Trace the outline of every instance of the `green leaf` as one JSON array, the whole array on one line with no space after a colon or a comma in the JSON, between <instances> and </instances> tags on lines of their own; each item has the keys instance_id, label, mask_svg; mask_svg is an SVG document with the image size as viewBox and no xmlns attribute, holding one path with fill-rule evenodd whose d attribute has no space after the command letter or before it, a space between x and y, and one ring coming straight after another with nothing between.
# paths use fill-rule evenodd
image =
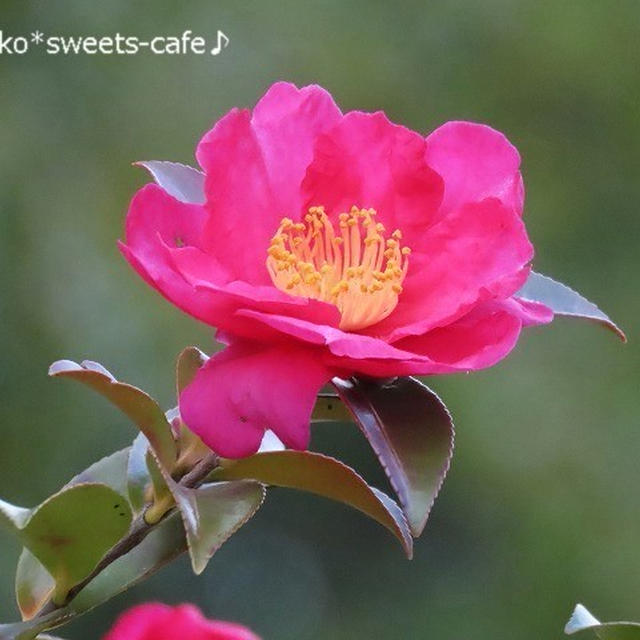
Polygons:
<instances>
[{"instance_id":1,"label":"green leaf","mask_svg":"<svg viewBox=\"0 0 640 640\"><path fill-rule=\"evenodd\" d=\"M176 459L177 451L171 428L164 413L155 400L139 389L130 385L119 382L103 367L97 363L85 361L80 365L68 360L60 360L52 364L49 370L49 375L72 378L89 386L107 398L130 418L146 436L161 462L166 468L171 469Z\"/></svg>"},{"instance_id":2,"label":"green leaf","mask_svg":"<svg viewBox=\"0 0 640 640\"><path fill-rule=\"evenodd\" d=\"M583 605L578 604L565 628L565 633L569 635L581 632L592 631L592 636L602 640L636 640L640 639L640 623L630 622L614 622L602 623L595 618Z\"/></svg>"},{"instance_id":3,"label":"green leaf","mask_svg":"<svg viewBox=\"0 0 640 640\"><path fill-rule=\"evenodd\" d=\"M61 602L71 587L89 575L103 555L128 531L132 516L130 507L125 499L108 486L99 484L80 484L62 490L48 499L36 508L21 532L22 542L42 564L55 580L56 584L54 598L56 602Z\"/></svg>"},{"instance_id":4,"label":"green leaf","mask_svg":"<svg viewBox=\"0 0 640 640\"><path fill-rule=\"evenodd\" d=\"M24 549L19 559L16 573L15 584L16 597L23 619L30 619L45 605L53 590L55 583L52 577L37 559L26 549ZM65 486L70 487L78 484L93 483L101 483L109 486L121 495L126 495L126 471L129 447L106 457L95 463L76 476Z\"/></svg>"},{"instance_id":5,"label":"green leaf","mask_svg":"<svg viewBox=\"0 0 640 640\"><path fill-rule=\"evenodd\" d=\"M191 382L200 368L204 365L208 358L204 353L194 346L184 348L178 357L176 368L176 375L177 397L179 397L181 393Z\"/></svg>"},{"instance_id":6,"label":"green leaf","mask_svg":"<svg viewBox=\"0 0 640 640\"><path fill-rule=\"evenodd\" d=\"M404 517L391 498L371 487L352 469L336 459L315 452L287 450L263 453L235 461L225 461L225 466L218 469L211 475L217 479L235 480L242 479L252 479L265 484L303 490L347 504L361 511L371 517L391 531L399 540L410 559L412 555L412 539Z\"/></svg>"},{"instance_id":7,"label":"green leaf","mask_svg":"<svg viewBox=\"0 0 640 640\"><path fill-rule=\"evenodd\" d=\"M82 590L66 607L76 614L84 612L136 584L161 568L186 550L186 541L182 524L178 515L174 513L155 526L137 547L108 566Z\"/></svg>"},{"instance_id":8,"label":"green leaf","mask_svg":"<svg viewBox=\"0 0 640 640\"><path fill-rule=\"evenodd\" d=\"M41 617L10 625L0 625L0 639L5 640L29 640L39 633L56 627L87 611L141 581L187 550L184 525L178 512L174 511L151 529L149 534L134 549L111 564L83 588L67 605ZM246 482L235 482L204 486L198 490L204 493L195 497L198 524L194 531L205 532L198 541L201 558L212 552L240 526L257 508L262 500L264 489L256 483ZM255 504L254 500L259 502L247 517L249 503ZM188 497L189 508L193 509L193 499Z\"/></svg>"},{"instance_id":9,"label":"green leaf","mask_svg":"<svg viewBox=\"0 0 640 640\"><path fill-rule=\"evenodd\" d=\"M141 161L134 163L148 170L156 182L169 194L182 202L198 204L204 204L205 200L204 189L204 174L188 165L166 161Z\"/></svg>"},{"instance_id":10,"label":"green leaf","mask_svg":"<svg viewBox=\"0 0 640 640\"><path fill-rule=\"evenodd\" d=\"M275 451L281 451L287 448L286 447L274 432L268 429L265 432L259 448L258 453L268 452Z\"/></svg>"},{"instance_id":11,"label":"green leaf","mask_svg":"<svg viewBox=\"0 0 640 640\"><path fill-rule=\"evenodd\" d=\"M77 596L68 604L44 616L20 623L0 625L0 639L5 640L29 640L39 633L56 627L108 600L149 576L186 551L186 541L182 523L178 514L174 513L155 526L137 547L111 564L83 588Z\"/></svg>"},{"instance_id":12,"label":"green leaf","mask_svg":"<svg viewBox=\"0 0 640 640\"><path fill-rule=\"evenodd\" d=\"M31 624L27 622L25 623L0 624L0 640L31 640L36 637L37 631L33 631Z\"/></svg>"},{"instance_id":13,"label":"green leaf","mask_svg":"<svg viewBox=\"0 0 640 640\"><path fill-rule=\"evenodd\" d=\"M16 598L23 620L28 620L34 617L49 600L55 588L55 580L42 564L27 548L23 548L22 552L19 558L16 572L15 587Z\"/></svg>"},{"instance_id":14,"label":"green leaf","mask_svg":"<svg viewBox=\"0 0 640 640\"><path fill-rule=\"evenodd\" d=\"M18 536L20 531L27 521L32 513L31 509L16 506L2 500L0 500L0 523L6 530Z\"/></svg>"},{"instance_id":15,"label":"green leaf","mask_svg":"<svg viewBox=\"0 0 640 640\"><path fill-rule=\"evenodd\" d=\"M65 487L73 486L78 484L95 483L107 485L119 494L127 496L127 483L126 476L130 447L127 447L105 457L93 464L73 478Z\"/></svg>"},{"instance_id":16,"label":"green leaf","mask_svg":"<svg viewBox=\"0 0 640 640\"><path fill-rule=\"evenodd\" d=\"M448 470L453 452L454 428L451 417L445 406L435 393L415 378L398 378L387 384L353 379L345 380L334 378L333 383L343 401L351 412L380 461L398 497L414 537L419 536L423 530L432 506Z\"/></svg>"},{"instance_id":17,"label":"green leaf","mask_svg":"<svg viewBox=\"0 0 640 640\"><path fill-rule=\"evenodd\" d=\"M150 448L146 454L146 464L153 489L153 501L150 507L147 508L144 514L145 520L148 524L156 524L174 504L174 499L168 483L173 482L169 473L164 469L155 456Z\"/></svg>"},{"instance_id":18,"label":"green leaf","mask_svg":"<svg viewBox=\"0 0 640 640\"><path fill-rule=\"evenodd\" d=\"M143 433L139 433L129 451L126 474L127 482L127 492L131 506L136 514L140 513L146 505L145 492L147 486L151 480L146 461L146 456L149 449L149 442Z\"/></svg>"},{"instance_id":19,"label":"green leaf","mask_svg":"<svg viewBox=\"0 0 640 640\"><path fill-rule=\"evenodd\" d=\"M232 482L222 482L202 486L197 489L190 489L172 482L171 489L183 519L193 571L197 574L202 573L213 555L227 539L252 517L263 503L265 492L263 485L257 482L243 480Z\"/></svg>"},{"instance_id":20,"label":"green leaf","mask_svg":"<svg viewBox=\"0 0 640 640\"><path fill-rule=\"evenodd\" d=\"M626 337L623 331L603 312L594 304L567 286L541 274L531 272L523 287L517 292L516 296L525 300L539 302L551 308L556 315L580 318L598 323L613 331L626 343Z\"/></svg>"},{"instance_id":21,"label":"green leaf","mask_svg":"<svg viewBox=\"0 0 640 640\"><path fill-rule=\"evenodd\" d=\"M156 521L175 502L183 520L193 571L197 574L202 573L213 555L230 536L254 515L263 502L265 495L264 487L260 483L251 481L225 482L202 486L198 488L190 488L179 484L155 460L149 451L147 461L154 488L154 503L145 514L145 520L149 514L151 521Z\"/></svg>"},{"instance_id":22,"label":"green leaf","mask_svg":"<svg viewBox=\"0 0 640 640\"><path fill-rule=\"evenodd\" d=\"M334 393L320 393L317 398L312 415L311 422L327 422L331 421L348 422L353 422L353 417L339 397Z\"/></svg>"},{"instance_id":23,"label":"green leaf","mask_svg":"<svg viewBox=\"0 0 640 640\"><path fill-rule=\"evenodd\" d=\"M155 497L163 497L171 493L166 480L172 478L169 474L160 464L152 451L149 448L146 453L146 465L154 492Z\"/></svg>"}]
</instances>

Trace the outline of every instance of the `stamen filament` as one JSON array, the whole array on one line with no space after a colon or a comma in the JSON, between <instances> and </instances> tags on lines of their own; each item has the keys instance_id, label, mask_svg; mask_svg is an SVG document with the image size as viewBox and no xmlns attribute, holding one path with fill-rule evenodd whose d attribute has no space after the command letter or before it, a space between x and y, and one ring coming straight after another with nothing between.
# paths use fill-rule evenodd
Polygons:
<instances>
[{"instance_id":1,"label":"stamen filament","mask_svg":"<svg viewBox=\"0 0 640 640\"><path fill-rule=\"evenodd\" d=\"M268 250L266 265L274 285L289 294L321 300L336 305L341 314L340 329L354 331L373 325L389 315L396 306L408 268L410 249L399 244L402 237L400 230L395 230L387 240L383 224L375 222L376 210L352 207L349 213L341 213L338 217L339 236L323 207L311 207L303 222L295 223L289 218L283 218Z\"/></svg>"}]
</instances>

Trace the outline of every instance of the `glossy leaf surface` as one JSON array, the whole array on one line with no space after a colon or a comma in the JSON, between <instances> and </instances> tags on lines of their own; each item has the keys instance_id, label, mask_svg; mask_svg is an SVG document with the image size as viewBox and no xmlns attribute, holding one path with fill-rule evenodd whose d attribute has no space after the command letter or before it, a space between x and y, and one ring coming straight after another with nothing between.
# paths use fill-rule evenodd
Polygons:
<instances>
[{"instance_id":1,"label":"glossy leaf surface","mask_svg":"<svg viewBox=\"0 0 640 640\"><path fill-rule=\"evenodd\" d=\"M119 382L101 365L86 360L80 365L70 360L61 360L52 364L49 370L50 376L71 378L89 386L109 400L131 419L146 436L163 465L170 469L175 461L177 452L170 425L167 420L164 413L155 400L139 389L128 384Z\"/></svg>"},{"instance_id":2,"label":"glossy leaf surface","mask_svg":"<svg viewBox=\"0 0 640 640\"><path fill-rule=\"evenodd\" d=\"M583 605L578 604L565 628L565 633L569 635L582 632L581 636L591 635L591 637L603 640L636 640L640 639L640 623L630 622L614 622L602 623L595 618Z\"/></svg>"},{"instance_id":3,"label":"glossy leaf surface","mask_svg":"<svg viewBox=\"0 0 640 640\"><path fill-rule=\"evenodd\" d=\"M168 482L173 482L170 476L163 468L150 449L146 453L146 464L153 489L153 502L152 509L158 509L159 506L162 515L173 503L173 499ZM149 512L148 509L145 513L145 519Z\"/></svg>"},{"instance_id":4,"label":"glossy leaf surface","mask_svg":"<svg viewBox=\"0 0 640 640\"><path fill-rule=\"evenodd\" d=\"M103 555L128 531L132 517L131 509L125 499L108 486L100 484L79 484L62 490L48 499L36 508L21 532L22 542L42 564L56 581L55 594L60 600L71 587L89 575Z\"/></svg>"},{"instance_id":5,"label":"glossy leaf surface","mask_svg":"<svg viewBox=\"0 0 640 640\"><path fill-rule=\"evenodd\" d=\"M415 378L399 378L387 384L351 379L346 381L335 377L333 384L378 457L399 499L413 535L418 536L423 530L432 506L448 470L453 451L454 437L454 426L450 415L445 406L435 393Z\"/></svg>"},{"instance_id":6,"label":"glossy leaf surface","mask_svg":"<svg viewBox=\"0 0 640 640\"><path fill-rule=\"evenodd\" d=\"M135 439L129 451L127 462L126 476L127 484L127 493L131 506L136 514L142 511L145 505L145 491L147 486L151 481L146 462L146 456L149 449L149 442L143 433L139 433Z\"/></svg>"},{"instance_id":7,"label":"glossy leaf surface","mask_svg":"<svg viewBox=\"0 0 640 640\"><path fill-rule=\"evenodd\" d=\"M77 475L65 486L68 487L78 484L93 483L98 483L106 485L110 487L119 494L127 496L127 482L126 478L128 461L130 448L127 447L101 459Z\"/></svg>"},{"instance_id":8,"label":"glossy leaf surface","mask_svg":"<svg viewBox=\"0 0 640 640\"><path fill-rule=\"evenodd\" d=\"M22 615L23 619L30 619L44 606L51 594L55 585L52 577L33 554L27 549L23 549L18 562L15 581L15 587L17 603ZM73 478L65 487L88 482L107 484L120 495L126 495L126 472L129 447L108 456L95 463Z\"/></svg>"},{"instance_id":9,"label":"glossy leaf surface","mask_svg":"<svg viewBox=\"0 0 640 640\"><path fill-rule=\"evenodd\" d=\"M42 608L50 598L55 587L55 582L51 575L42 564L27 548L23 548L22 552L19 558L16 572L15 589L17 603L24 621L34 617Z\"/></svg>"},{"instance_id":10,"label":"glossy leaf surface","mask_svg":"<svg viewBox=\"0 0 640 640\"><path fill-rule=\"evenodd\" d=\"M253 516L264 500L265 490L262 484L253 481L241 480L242 481L222 482L202 486L196 489L191 489L172 483L172 492L183 519L193 571L198 575L205 569L210 559L225 541Z\"/></svg>"},{"instance_id":11,"label":"glossy leaf surface","mask_svg":"<svg viewBox=\"0 0 640 640\"><path fill-rule=\"evenodd\" d=\"M602 325L616 333L625 342L626 338L624 333L609 317L594 304L567 286L541 274L531 272L523 287L517 292L516 296L525 300L543 303L554 311L556 315L586 319Z\"/></svg>"},{"instance_id":12,"label":"glossy leaf surface","mask_svg":"<svg viewBox=\"0 0 640 640\"><path fill-rule=\"evenodd\" d=\"M28 520L32 513L31 509L16 506L2 500L0 500L0 523L7 531L19 536L19 532Z\"/></svg>"},{"instance_id":13,"label":"glossy leaf surface","mask_svg":"<svg viewBox=\"0 0 640 640\"><path fill-rule=\"evenodd\" d=\"M176 370L176 375L177 397L194 378L198 370L208 359L206 355L196 347L191 346L184 349L180 354L177 361Z\"/></svg>"},{"instance_id":14,"label":"glossy leaf surface","mask_svg":"<svg viewBox=\"0 0 640 640\"><path fill-rule=\"evenodd\" d=\"M326 422L330 421L353 422L353 417L339 396L335 393L320 393L317 398L312 415L312 422Z\"/></svg>"},{"instance_id":15,"label":"glossy leaf surface","mask_svg":"<svg viewBox=\"0 0 640 640\"><path fill-rule=\"evenodd\" d=\"M213 475L219 479L253 479L265 484L303 490L344 503L357 509L374 519L391 531L401 543L408 557L412 557L412 541L406 521L400 510L391 499L377 490L372 488L352 469L336 459L315 452L286 450L259 454L235 461L226 461L225 466L215 471Z\"/></svg>"},{"instance_id":16,"label":"glossy leaf surface","mask_svg":"<svg viewBox=\"0 0 640 640\"><path fill-rule=\"evenodd\" d=\"M106 601L157 571L186 550L186 542L180 517L174 513L155 526L137 547L111 564L87 585L80 592L69 604L42 617L20 623L0 625L0 640L29 640L39 633L56 627Z\"/></svg>"},{"instance_id":17,"label":"glossy leaf surface","mask_svg":"<svg viewBox=\"0 0 640 640\"><path fill-rule=\"evenodd\" d=\"M135 164L148 170L156 182L169 194L182 202L200 204L205 203L204 184L204 174L192 167L178 163L167 161L140 161Z\"/></svg>"}]
</instances>

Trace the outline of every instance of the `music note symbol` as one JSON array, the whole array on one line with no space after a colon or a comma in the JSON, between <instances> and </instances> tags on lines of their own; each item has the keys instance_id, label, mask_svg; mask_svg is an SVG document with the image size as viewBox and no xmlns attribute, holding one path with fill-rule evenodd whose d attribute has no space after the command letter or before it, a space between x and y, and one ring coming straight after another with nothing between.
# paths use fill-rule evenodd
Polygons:
<instances>
[{"instance_id":1,"label":"music note symbol","mask_svg":"<svg viewBox=\"0 0 640 640\"><path fill-rule=\"evenodd\" d=\"M225 48L229 43L229 39L222 31L218 30L217 33L217 45L211 51L211 55L218 55L224 47ZM224 41L224 44L221 42Z\"/></svg>"}]
</instances>

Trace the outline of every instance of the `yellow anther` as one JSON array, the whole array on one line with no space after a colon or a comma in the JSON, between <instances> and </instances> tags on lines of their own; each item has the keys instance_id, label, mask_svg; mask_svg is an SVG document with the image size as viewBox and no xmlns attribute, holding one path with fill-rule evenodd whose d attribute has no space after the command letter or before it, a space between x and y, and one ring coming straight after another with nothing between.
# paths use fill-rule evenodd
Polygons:
<instances>
[{"instance_id":1,"label":"yellow anther","mask_svg":"<svg viewBox=\"0 0 640 640\"><path fill-rule=\"evenodd\" d=\"M302 218L303 222L295 222L289 218L283 219L267 250L267 268L276 287L292 295L321 300L335 305L341 313L340 327L344 330L355 331L373 325L389 315L397 305L408 266L409 247L400 247L401 231L397 229L386 239L384 225L375 222L376 211L372 209L360 209L355 206L337 216L336 223L332 223L322 206L313 206Z\"/></svg>"}]
</instances>

